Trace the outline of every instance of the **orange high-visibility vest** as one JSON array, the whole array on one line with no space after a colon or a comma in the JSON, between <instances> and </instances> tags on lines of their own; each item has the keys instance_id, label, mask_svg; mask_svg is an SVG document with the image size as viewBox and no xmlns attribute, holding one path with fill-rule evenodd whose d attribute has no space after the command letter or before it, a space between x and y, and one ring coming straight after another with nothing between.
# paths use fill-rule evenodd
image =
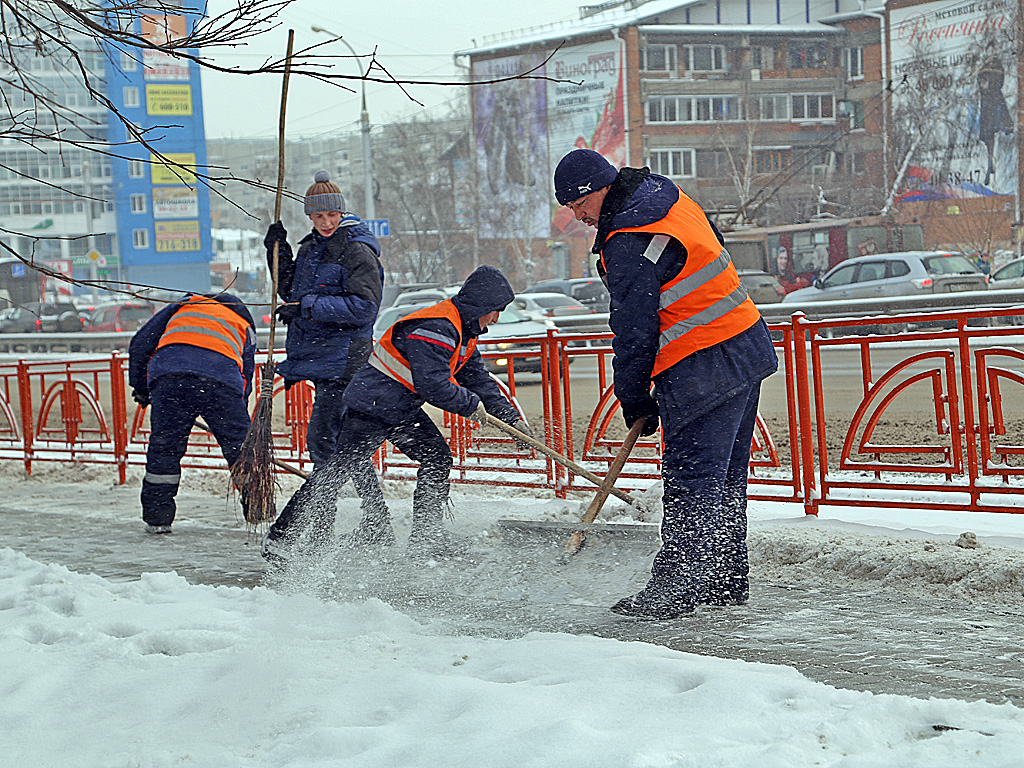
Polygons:
<instances>
[{"instance_id":1,"label":"orange high-visibility vest","mask_svg":"<svg viewBox=\"0 0 1024 768\"><path fill-rule=\"evenodd\" d=\"M250 326L242 317L216 299L203 296L193 296L172 316L157 345L157 349L173 344L186 344L212 350L233 360L243 371L243 351Z\"/></svg>"},{"instance_id":2,"label":"orange high-visibility vest","mask_svg":"<svg viewBox=\"0 0 1024 768\"><path fill-rule=\"evenodd\" d=\"M457 385L455 375L470 357L477 344L477 338L471 338L464 345L462 338L462 319L454 303L449 299L405 316L400 322L424 318L441 318L449 320L454 326L458 337L458 343L451 353L449 364L451 374L450 381ZM394 345L392 339L396 323L389 328L375 345L368 362L383 373L401 383L414 392L412 372L408 361ZM451 339L437 336L431 331L418 331L427 341L448 349Z\"/></svg>"},{"instance_id":3,"label":"orange high-visibility vest","mask_svg":"<svg viewBox=\"0 0 1024 768\"><path fill-rule=\"evenodd\" d=\"M680 190L678 199L663 219L647 225L621 228L610 233L608 239L618 232L649 232L655 235L642 256L656 265L671 237L684 244L687 254L685 265L678 275L661 287L659 310L660 339L652 376L657 375L694 352L713 346L735 336L753 326L760 318L760 313L741 284L729 253L719 242L703 210L690 198ZM604 267L604 255L602 250L601 259Z\"/></svg>"}]
</instances>

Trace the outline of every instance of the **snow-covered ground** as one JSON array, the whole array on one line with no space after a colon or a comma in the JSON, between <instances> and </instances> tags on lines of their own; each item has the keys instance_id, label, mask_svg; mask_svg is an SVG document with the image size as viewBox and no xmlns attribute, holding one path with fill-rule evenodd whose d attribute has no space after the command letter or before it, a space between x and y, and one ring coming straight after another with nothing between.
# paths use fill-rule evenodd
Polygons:
<instances>
[{"instance_id":1,"label":"snow-covered ground","mask_svg":"<svg viewBox=\"0 0 1024 768\"><path fill-rule=\"evenodd\" d=\"M304 563L281 578L263 580L261 559L225 495L226 473L187 473L173 535L142 535L136 470L128 487L111 486L111 468L38 467L33 478L24 480L13 461L0 464L0 519L5 527L0 557L0 764L20 767L307 766L644 766L1022 766L1024 710L1011 704L847 690L815 682L789 666L721 658L706 653L758 624L783 658L797 631L813 631L820 618L809 596L846 593L854 610L841 617L879 657L899 639L896 627L871 626L856 609L857 596L878 593L909 611L956 604L1008 625L1004 666L1010 679L1021 664L1019 616L1024 605L1024 516L946 514L874 509L824 510L821 519L807 519L796 505L751 504L752 603L742 608L706 609L676 622L638 622L612 615L605 606L643 585L651 547L595 542L561 570L545 546L511 548L501 543L498 517L572 521L581 505L502 488L456 488L456 528L474 538L473 554L460 562L410 562L399 547L380 556L341 552L328 562ZM408 530L409 488L386 486L401 541ZM339 529L352 525L358 514L355 498L339 500ZM798 587L808 591L787 598L786 615L765 619L779 597ZM613 502L607 520L623 519L625 508Z\"/></svg>"}]
</instances>

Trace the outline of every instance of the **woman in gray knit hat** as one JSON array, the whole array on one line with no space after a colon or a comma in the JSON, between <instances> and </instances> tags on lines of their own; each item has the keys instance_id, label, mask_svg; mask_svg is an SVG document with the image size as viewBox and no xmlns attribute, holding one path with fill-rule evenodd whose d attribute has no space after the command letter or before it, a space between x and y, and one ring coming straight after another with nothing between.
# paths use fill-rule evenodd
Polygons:
<instances>
[{"instance_id":1,"label":"woman in gray knit hat","mask_svg":"<svg viewBox=\"0 0 1024 768\"><path fill-rule=\"evenodd\" d=\"M304 210L314 227L299 243L298 255L293 257L282 222L271 224L265 240L269 265L275 241L279 249L278 294L284 303L276 310L281 321L288 325L286 344L287 359L276 367L288 386L306 379L315 385L315 398L307 432L307 445L315 468L327 462L334 453L342 416L342 394L357 370L367 361L373 345L372 331L381 300L383 280L379 242L362 220L346 211L344 196L325 170L318 171L304 198ZM389 514L374 471L369 462L352 478L363 501L363 519L348 542L363 545L389 545L395 542ZM334 520L316 522L316 528L329 536Z\"/></svg>"}]
</instances>

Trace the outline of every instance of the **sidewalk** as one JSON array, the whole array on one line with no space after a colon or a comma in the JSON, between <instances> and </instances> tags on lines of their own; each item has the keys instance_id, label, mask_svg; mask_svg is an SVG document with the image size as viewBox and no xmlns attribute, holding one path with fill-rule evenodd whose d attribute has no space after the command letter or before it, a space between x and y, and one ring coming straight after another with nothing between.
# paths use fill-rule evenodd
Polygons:
<instances>
[{"instance_id":1,"label":"sidewalk","mask_svg":"<svg viewBox=\"0 0 1024 768\"><path fill-rule=\"evenodd\" d=\"M409 499L391 499L400 546L381 555L342 552L329 562L307 563L281 577L266 578L256 536L247 532L227 499L183 490L172 535L147 536L139 514L137 487L110 487L98 482L54 483L12 481L0 501L4 545L38 560L116 580L136 579L142 572L173 571L194 583L309 591L334 600L380 599L444 633L515 637L534 631L583 634L653 643L692 653L792 666L811 679L834 686L875 692L1024 704L1024 648L1020 642L1024 616L1022 604L944 597L872 586L866 582L821 583L780 562L753 566L750 604L732 608L703 608L691 617L669 622L640 622L613 615L606 607L645 584L652 546L648 543L585 547L568 566L559 564L563 543L556 540L515 547L499 539L497 527L466 531L476 536L472 555L460 561L422 563L405 558ZM358 518L358 499L339 499L339 531ZM494 516L496 506L483 489L473 489L478 506ZM473 512L458 518L455 524L472 522ZM764 534L753 527L752 546ZM471 496L460 505L473 508Z\"/></svg>"}]
</instances>

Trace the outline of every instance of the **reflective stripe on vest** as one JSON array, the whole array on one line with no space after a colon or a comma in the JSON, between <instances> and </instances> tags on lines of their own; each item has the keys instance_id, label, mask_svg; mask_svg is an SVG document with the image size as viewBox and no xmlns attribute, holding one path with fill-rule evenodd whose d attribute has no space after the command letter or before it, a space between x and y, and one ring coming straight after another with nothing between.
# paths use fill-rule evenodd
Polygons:
<instances>
[{"instance_id":1,"label":"reflective stripe on vest","mask_svg":"<svg viewBox=\"0 0 1024 768\"><path fill-rule=\"evenodd\" d=\"M616 229L608 235L609 239L618 232L638 232L653 233L654 237L642 256L656 265L672 237L685 245L687 253L686 263L678 275L661 287L659 306L660 339L652 375L657 375L694 352L716 345L748 329L760 319L760 314L740 282L730 256L719 242L702 209L680 190L678 199L663 219L648 225Z\"/></svg>"},{"instance_id":2,"label":"reflective stripe on vest","mask_svg":"<svg viewBox=\"0 0 1024 768\"><path fill-rule=\"evenodd\" d=\"M450 357L449 364L451 375L450 381L456 385L455 375L468 359L475 348L477 340L474 338L463 344L461 332L462 321L457 309L450 299L411 313L398 322L405 322L409 320L435 318L449 320L453 325L458 336ZM394 345L392 338L397 322L389 328L375 345L368 362L373 367L415 392L410 364ZM447 347L451 339L429 330L419 330L418 334Z\"/></svg>"},{"instance_id":3,"label":"reflective stripe on vest","mask_svg":"<svg viewBox=\"0 0 1024 768\"><path fill-rule=\"evenodd\" d=\"M157 345L157 349L173 344L184 344L209 349L231 359L243 370L243 352L250 325L240 316L216 299L205 297L191 297L171 318Z\"/></svg>"}]
</instances>

